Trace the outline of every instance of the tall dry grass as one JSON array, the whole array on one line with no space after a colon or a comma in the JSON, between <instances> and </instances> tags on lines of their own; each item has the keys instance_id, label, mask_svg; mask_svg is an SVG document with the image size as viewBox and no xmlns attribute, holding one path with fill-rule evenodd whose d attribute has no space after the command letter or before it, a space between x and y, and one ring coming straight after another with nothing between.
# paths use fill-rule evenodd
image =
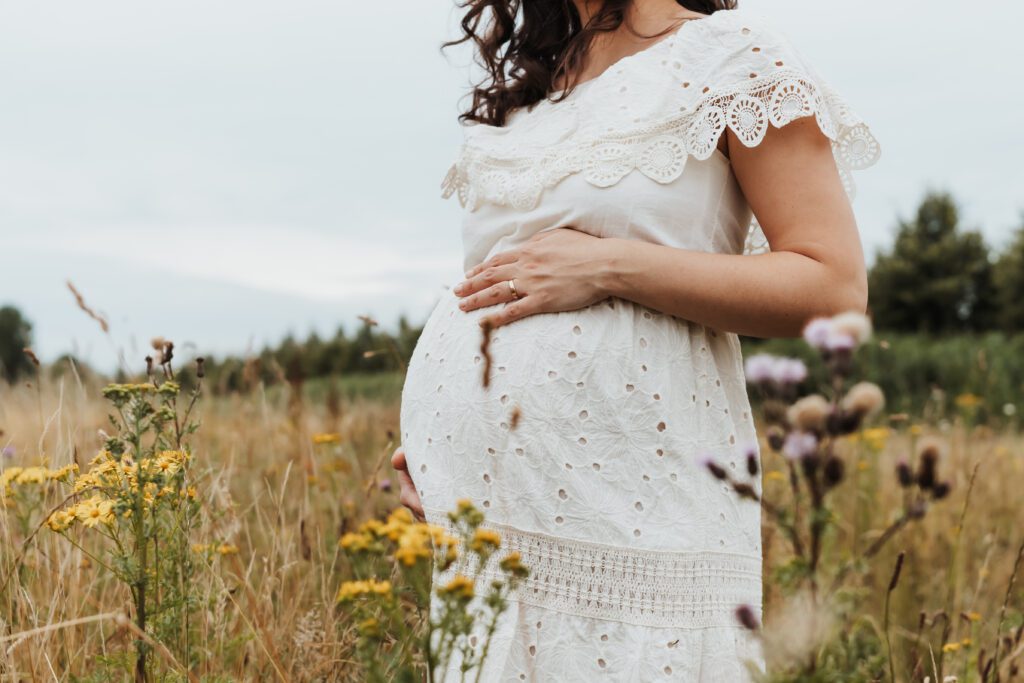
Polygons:
<instances>
[{"instance_id":1,"label":"tall dry grass","mask_svg":"<svg viewBox=\"0 0 1024 683\"><path fill-rule=\"evenodd\" d=\"M285 391L202 399L198 409L202 425L193 442L197 485L203 511L194 543L214 543L223 549L202 565L196 587L203 605L196 615L201 637L190 662L171 662L157 649L154 655L169 680L354 681L354 624L334 601L340 582L350 577L337 540L367 517L381 516L398 504L387 461L396 444L398 405L359 399L311 403L297 383ZM993 653L999 633L1011 635L999 648L1021 649L1012 632L1021 625L1021 576L1010 586L1024 532L1024 519L1018 491L1024 478L1024 439L1019 433L995 431L955 419L933 426L893 414L861 437L847 441L850 480L832 499L840 530L822 552L826 564L853 563L852 580L829 617L816 620L782 590L786 577L772 571L766 578L766 625L773 656L800 657L832 640L845 643L835 656L868 659L884 654L884 643L858 639L858 621L869 620L881 629L888 596L888 629L897 681L923 681L925 676L956 675L962 681L982 680L976 671L979 652ZM30 511L10 502L0 515L0 680L111 680L114 671L130 671L135 634L128 619L131 596L80 549L40 525L60 497L53 489ZM102 446L108 406L100 397L101 386L83 383L71 372L57 378L0 388L0 447L6 448L2 466L86 464ZM925 435L936 435L946 446L939 467L954 489L921 519L901 529L877 556L861 566L855 564L902 503L893 468ZM768 494L784 500L788 483L782 460L765 457L764 487ZM766 567L786 567L786 544L775 528L765 525ZM899 552L904 556L897 587L888 591ZM315 443L314 434L337 434Z\"/></svg>"}]
</instances>

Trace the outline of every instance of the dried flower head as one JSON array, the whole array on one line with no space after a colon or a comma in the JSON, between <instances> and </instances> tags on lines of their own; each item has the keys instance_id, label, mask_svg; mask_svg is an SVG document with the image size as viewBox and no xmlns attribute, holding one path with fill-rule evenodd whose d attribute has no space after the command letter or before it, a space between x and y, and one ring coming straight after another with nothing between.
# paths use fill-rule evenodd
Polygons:
<instances>
[{"instance_id":1,"label":"dried flower head","mask_svg":"<svg viewBox=\"0 0 1024 683\"><path fill-rule=\"evenodd\" d=\"M800 399L790 406L787 412L787 418L794 427L807 432L819 432L824 430L827 417L831 409L828 400L819 394L813 394Z\"/></svg>"},{"instance_id":2,"label":"dried flower head","mask_svg":"<svg viewBox=\"0 0 1024 683\"><path fill-rule=\"evenodd\" d=\"M878 413L884 405L885 399L882 390L874 383L863 381L852 386L842 400L842 405L845 410L857 414L863 418L868 418Z\"/></svg>"}]
</instances>

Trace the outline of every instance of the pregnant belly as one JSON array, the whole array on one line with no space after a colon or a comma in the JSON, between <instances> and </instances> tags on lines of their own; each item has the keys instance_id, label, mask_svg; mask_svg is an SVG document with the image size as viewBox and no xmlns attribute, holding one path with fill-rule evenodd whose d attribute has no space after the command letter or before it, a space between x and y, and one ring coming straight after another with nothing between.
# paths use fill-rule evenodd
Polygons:
<instances>
[{"instance_id":1,"label":"pregnant belly","mask_svg":"<svg viewBox=\"0 0 1024 683\"><path fill-rule=\"evenodd\" d=\"M411 359L402 394L400 429L410 471L426 509L440 512L453 508L458 498L471 498L492 522L564 537L653 548L705 547L713 550L749 549L757 532L755 510L738 507L733 495L709 475L699 461L707 453L716 453L723 464L737 468L742 450L755 440L743 378L738 338L614 297L579 310L529 316L493 330L485 359L478 320L495 308L460 311L457 296L447 290L427 320Z\"/></svg>"}]
</instances>

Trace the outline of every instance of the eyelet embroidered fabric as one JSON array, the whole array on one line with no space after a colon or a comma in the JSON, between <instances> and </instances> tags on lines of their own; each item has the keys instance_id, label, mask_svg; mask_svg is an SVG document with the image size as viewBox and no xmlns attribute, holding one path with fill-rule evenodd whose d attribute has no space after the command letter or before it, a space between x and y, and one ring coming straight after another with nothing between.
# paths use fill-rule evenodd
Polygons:
<instances>
[{"instance_id":1,"label":"eyelet embroidered fabric","mask_svg":"<svg viewBox=\"0 0 1024 683\"><path fill-rule=\"evenodd\" d=\"M402 394L400 429L409 470L432 523L446 524L445 514L463 497L473 501L503 538L498 556L516 549L531 572L496 625L480 681L679 681L711 683L751 681L749 666L764 669L759 644L736 620L735 609L745 604L761 615L761 508L710 475L702 460L709 456L760 492L760 478L745 475L746 456L760 457L737 335L666 314L616 296L576 310L529 315L492 331L485 359L479 319L496 311L494 304L460 311L460 298L447 289L429 315L411 357ZM838 167L845 172L868 166L878 157L878 144L862 123L777 31L747 11L727 10L685 24L667 39L621 61L561 102L540 101L533 109L513 112L505 127L471 126L443 188L463 203L464 266L467 270L494 254L526 245L539 232L564 226L595 235L717 253L757 253L751 211L717 142L727 126L753 147L774 127L810 115L832 141ZM483 573L471 609L479 608L493 570ZM458 652L448 667L448 680L460 680ZM530 297L528 277L516 282L524 299ZM469 644L480 649L486 635L478 629Z\"/></svg>"}]
</instances>

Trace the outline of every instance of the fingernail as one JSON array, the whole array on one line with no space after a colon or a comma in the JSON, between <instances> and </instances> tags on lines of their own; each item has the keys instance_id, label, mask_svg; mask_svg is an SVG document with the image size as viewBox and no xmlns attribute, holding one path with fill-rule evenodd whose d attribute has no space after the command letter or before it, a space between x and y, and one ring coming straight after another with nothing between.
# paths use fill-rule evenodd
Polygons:
<instances>
[{"instance_id":1,"label":"fingernail","mask_svg":"<svg viewBox=\"0 0 1024 683\"><path fill-rule=\"evenodd\" d=\"M461 282L456 285L455 284L454 291L456 293L461 293L464 287L464 282Z\"/></svg>"}]
</instances>

